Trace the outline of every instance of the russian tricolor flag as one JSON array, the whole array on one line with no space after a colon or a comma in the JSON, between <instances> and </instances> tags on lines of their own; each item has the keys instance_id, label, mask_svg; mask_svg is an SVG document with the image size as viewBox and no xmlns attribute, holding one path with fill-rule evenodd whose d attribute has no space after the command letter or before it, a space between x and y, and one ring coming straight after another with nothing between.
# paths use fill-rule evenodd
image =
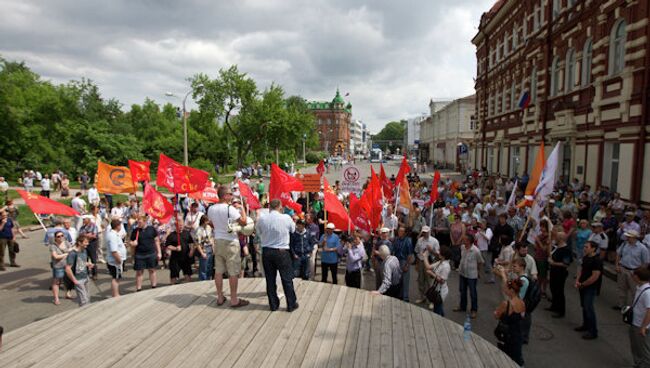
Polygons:
<instances>
[{"instance_id":1,"label":"russian tricolor flag","mask_svg":"<svg viewBox=\"0 0 650 368\"><path fill-rule=\"evenodd\" d=\"M521 96L519 102L518 106L522 109L526 109L529 105L531 101L531 97L529 92L528 91L524 91Z\"/></svg>"}]
</instances>

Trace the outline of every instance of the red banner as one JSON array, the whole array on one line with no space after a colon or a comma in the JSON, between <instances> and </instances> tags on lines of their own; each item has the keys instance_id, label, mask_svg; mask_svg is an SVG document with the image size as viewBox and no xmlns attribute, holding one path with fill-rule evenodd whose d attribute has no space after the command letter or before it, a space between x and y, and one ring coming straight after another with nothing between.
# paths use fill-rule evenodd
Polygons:
<instances>
[{"instance_id":1,"label":"red banner","mask_svg":"<svg viewBox=\"0 0 650 368\"><path fill-rule=\"evenodd\" d=\"M142 202L143 210L153 218L158 219L162 223L168 222L174 214L174 209L172 204L160 193L151 185L146 185Z\"/></svg>"},{"instance_id":2,"label":"red banner","mask_svg":"<svg viewBox=\"0 0 650 368\"><path fill-rule=\"evenodd\" d=\"M323 178L324 182L324 208L327 213L327 223L333 223L337 229L344 231L348 231L348 228L355 229L345 208L338 198L335 192L331 188L326 178Z\"/></svg>"},{"instance_id":3,"label":"red banner","mask_svg":"<svg viewBox=\"0 0 650 368\"><path fill-rule=\"evenodd\" d=\"M160 157L157 170L157 175L156 182L157 186L167 188L173 191L174 185L174 167L184 167L180 164L162 153L160 153Z\"/></svg>"},{"instance_id":4,"label":"red banner","mask_svg":"<svg viewBox=\"0 0 650 368\"><path fill-rule=\"evenodd\" d=\"M24 191L20 189L16 190L23 199L28 207L36 214L54 214L66 216L76 216L81 215L76 210L64 204L42 196Z\"/></svg>"},{"instance_id":5,"label":"red banner","mask_svg":"<svg viewBox=\"0 0 650 368\"><path fill-rule=\"evenodd\" d=\"M395 185L397 185L402 182L402 181L411 170L411 169L406 156L403 157L395 182Z\"/></svg>"},{"instance_id":6,"label":"red banner","mask_svg":"<svg viewBox=\"0 0 650 368\"><path fill-rule=\"evenodd\" d=\"M304 187L300 180L288 174L281 169L273 162L271 165L271 176L269 188L269 200L278 199L282 201L283 206L289 207L293 209L298 213L302 212L300 205L293 201L290 194L291 191L303 191Z\"/></svg>"},{"instance_id":7,"label":"red banner","mask_svg":"<svg viewBox=\"0 0 650 368\"><path fill-rule=\"evenodd\" d=\"M380 164L380 176L379 178L383 193L384 196L387 201L392 202L394 195L394 186L392 182L387 177L384 169L383 164Z\"/></svg>"},{"instance_id":8,"label":"red banner","mask_svg":"<svg viewBox=\"0 0 650 368\"><path fill-rule=\"evenodd\" d=\"M238 186L239 184L239 189L241 196L245 198L247 203L250 210L254 210L262 208L260 203L257 197L256 198L249 186L245 183L239 179Z\"/></svg>"},{"instance_id":9,"label":"red banner","mask_svg":"<svg viewBox=\"0 0 650 368\"><path fill-rule=\"evenodd\" d=\"M219 201L218 195L216 189L210 186L206 186L203 190L204 191L200 191L194 192L189 194L189 197L197 200L201 200L205 202L214 203L218 203Z\"/></svg>"},{"instance_id":10,"label":"red banner","mask_svg":"<svg viewBox=\"0 0 650 368\"><path fill-rule=\"evenodd\" d=\"M428 206L433 205L438 198L439 194L438 188L440 179L440 173L437 169L434 174L434 177L431 188L431 193L429 201L425 204Z\"/></svg>"},{"instance_id":11,"label":"red banner","mask_svg":"<svg viewBox=\"0 0 650 368\"><path fill-rule=\"evenodd\" d=\"M132 178L135 183L142 182L150 182L150 161L144 161L140 162L138 161L128 160L129 170L130 168Z\"/></svg>"},{"instance_id":12,"label":"red banner","mask_svg":"<svg viewBox=\"0 0 650 368\"><path fill-rule=\"evenodd\" d=\"M349 198L349 212L352 223L358 228L362 229L368 232L372 231L371 230L371 224L366 211L365 207L365 203L358 199L354 193L350 193Z\"/></svg>"},{"instance_id":13,"label":"red banner","mask_svg":"<svg viewBox=\"0 0 650 368\"><path fill-rule=\"evenodd\" d=\"M205 171L187 166L180 165L172 168L173 178L173 188L171 188L172 192L177 193L191 193L201 191L206 187L209 177L209 173Z\"/></svg>"}]
</instances>

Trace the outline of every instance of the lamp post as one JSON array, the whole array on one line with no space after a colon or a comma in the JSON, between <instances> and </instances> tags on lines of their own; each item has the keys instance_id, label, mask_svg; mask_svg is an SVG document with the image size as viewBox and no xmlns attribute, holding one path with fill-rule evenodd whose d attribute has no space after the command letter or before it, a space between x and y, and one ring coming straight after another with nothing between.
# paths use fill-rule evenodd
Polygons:
<instances>
[{"instance_id":1,"label":"lamp post","mask_svg":"<svg viewBox=\"0 0 650 368\"><path fill-rule=\"evenodd\" d=\"M188 97L193 91L193 89L187 92L182 100L183 136L184 152L184 156L183 161L185 166L189 165L188 164L188 141L187 122L186 105L186 101ZM165 95L169 97L174 97L178 98L178 96L171 92L166 92ZM204 87L200 83L197 87L198 88Z\"/></svg>"},{"instance_id":2,"label":"lamp post","mask_svg":"<svg viewBox=\"0 0 650 368\"><path fill-rule=\"evenodd\" d=\"M306 133L304 134L303 135L303 164L306 164L306 137L307 137Z\"/></svg>"}]
</instances>

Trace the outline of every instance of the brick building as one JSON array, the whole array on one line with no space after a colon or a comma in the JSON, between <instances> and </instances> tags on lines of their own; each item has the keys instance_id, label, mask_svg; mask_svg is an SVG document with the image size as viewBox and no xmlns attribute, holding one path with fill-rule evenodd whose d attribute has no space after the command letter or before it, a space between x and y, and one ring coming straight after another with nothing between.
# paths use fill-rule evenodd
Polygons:
<instances>
[{"instance_id":1,"label":"brick building","mask_svg":"<svg viewBox=\"0 0 650 368\"><path fill-rule=\"evenodd\" d=\"M324 102L314 101L308 102L308 106L316 118L318 132L320 140L320 151L326 151L335 156L346 156L350 151L350 131L352 112L352 105L348 101L347 105L337 89L334 99L330 102Z\"/></svg>"},{"instance_id":2,"label":"brick building","mask_svg":"<svg viewBox=\"0 0 650 368\"><path fill-rule=\"evenodd\" d=\"M577 178L593 187L604 185L620 193L624 199L650 206L650 145L647 141L648 125L649 29L650 9L648 1L634 0L500 0L481 18L478 34L471 40L477 49L476 114L474 165L505 176L520 175L531 170L540 141L545 141L547 156L557 141L565 142L561 153L560 174L567 178ZM519 97L525 92L531 95L531 105L525 110L518 108Z\"/></svg>"}]
</instances>

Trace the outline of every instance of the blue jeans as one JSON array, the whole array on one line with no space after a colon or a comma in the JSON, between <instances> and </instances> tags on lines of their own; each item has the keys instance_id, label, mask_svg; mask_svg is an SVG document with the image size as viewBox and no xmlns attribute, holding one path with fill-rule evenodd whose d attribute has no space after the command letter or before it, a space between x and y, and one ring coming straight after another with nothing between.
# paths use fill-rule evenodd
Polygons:
<instances>
[{"instance_id":1,"label":"blue jeans","mask_svg":"<svg viewBox=\"0 0 650 368\"><path fill-rule=\"evenodd\" d=\"M459 289L460 293L460 307L461 311L466 311L467 307L467 289L469 288L470 295L471 299L471 311L476 312L478 307L477 294L477 288L476 290L477 283L477 279L470 279L460 275Z\"/></svg>"},{"instance_id":2,"label":"blue jeans","mask_svg":"<svg viewBox=\"0 0 650 368\"><path fill-rule=\"evenodd\" d=\"M590 286L580 290L580 296L583 315L583 326L586 328L587 332L594 336L598 336L595 310L594 305L596 294L596 287Z\"/></svg>"},{"instance_id":3,"label":"blue jeans","mask_svg":"<svg viewBox=\"0 0 650 368\"><path fill-rule=\"evenodd\" d=\"M213 253L209 252L206 259L199 257L199 280L203 281L204 280L209 280L213 277L214 260Z\"/></svg>"},{"instance_id":4,"label":"blue jeans","mask_svg":"<svg viewBox=\"0 0 650 368\"><path fill-rule=\"evenodd\" d=\"M297 259L293 259L293 267L296 278L301 278L304 280L309 280L310 276L310 255L302 255Z\"/></svg>"},{"instance_id":5,"label":"blue jeans","mask_svg":"<svg viewBox=\"0 0 650 368\"><path fill-rule=\"evenodd\" d=\"M407 271L402 273L402 278L401 282L402 286L402 300L406 301L407 303L409 300L409 295L410 273L410 265L408 265ZM403 267L402 268L406 266L408 262L406 261L400 261L400 267Z\"/></svg>"},{"instance_id":6,"label":"blue jeans","mask_svg":"<svg viewBox=\"0 0 650 368\"><path fill-rule=\"evenodd\" d=\"M434 304L434 310L433 308L434 313L435 313L441 316L442 317L444 317L445 314L444 313L443 305L442 303L440 304Z\"/></svg>"}]
</instances>

